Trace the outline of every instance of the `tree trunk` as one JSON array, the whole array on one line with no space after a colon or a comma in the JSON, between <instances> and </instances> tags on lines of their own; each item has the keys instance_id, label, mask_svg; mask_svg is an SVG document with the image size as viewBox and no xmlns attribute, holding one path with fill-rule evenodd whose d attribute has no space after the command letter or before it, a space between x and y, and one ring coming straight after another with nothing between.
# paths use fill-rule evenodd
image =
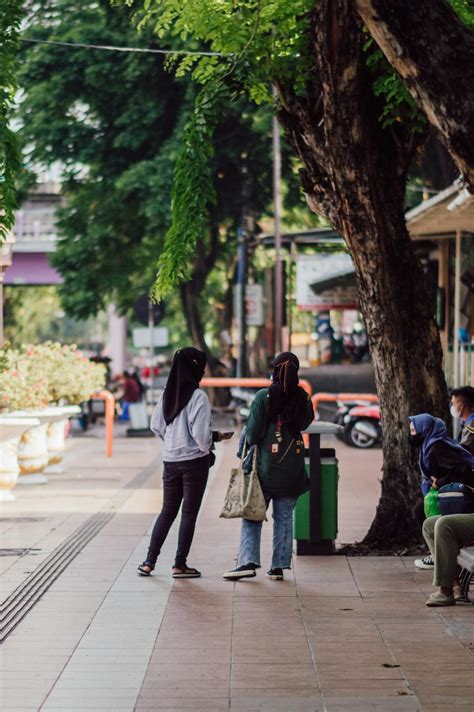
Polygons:
<instances>
[{"instance_id":1,"label":"tree trunk","mask_svg":"<svg viewBox=\"0 0 474 712\"><path fill-rule=\"evenodd\" d=\"M196 288L195 281L191 280L180 285L181 295L181 300L186 321L190 337L194 347L206 353L208 360L212 360L213 357L205 340L203 323L199 307L199 292Z\"/></svg>"},{"instance_id":2,"label":"tree trunk","mask_svg":"<svg viewBox=\"0 0 474 712\"><path fill-rule=\"evenodd\" d=\"M426 2L418 2L411 0L353 0L358 12L387 59L404 80L410 92L438 132L441 139L457 164L470 189L474 194L474 36L461 21L446 0L430 0Z\"/></svg>"},{"instance_id":3,"label":"tree trunk","mask_svg":"<svg viewBox=\"0 0 474 712\"><path fill-rule=\"evenodd\" d=\"M375 102L362 48L364 38L355 11L343 0L319 0L314 16L313 39L316 81L303 100L282 88L283 109L280 118L304 165L302 178L309 205L316 213L325 215L345 239L355 265L361 308L370 342L371 354L382 411L384 456L382 494L375 518L364 543L376 549L398 549L419 540L420 532L411 512L419 491L419 473L414 469L408 439L408 415L422 412L447 416L447 392L441 363L442 355L438 331L434 321L434 306L431 302L421 267L414 253L404 222L404 194L407 170L414 148L412 137L397 128L397 132L382 129L377 119L381 109Z\"/></svg>"},{"instance_id":4,"label":"tree trunk","mask_svg":"<svg viewBox=\"0 0 474 712\"><path fill-rule=\"evenodd\" d=\"M206 245L203 239L197 242L196 249L196 255L190 281L180 284L181 300L189 334L195 348L205 351L208 360L209 369L212 374L218 362L211 352L205 340L204 327L200 306L200 299L208 276L215 264L217 254L218 234L218 225L211 228L210 245Z\"/></svg>"},{"instance_id":5,"label":"tree trunk","mask_svg":"<svg viewBox=\"0 0 474 712\"><path fill-rule=\"evenodd\" d=\"M206 352L209 374L213 376L221 376L226 375L223 371L222 364L211 352L205 338L205 329L200 308L200 301L207 277L214 266L217 254L218 225L211 230L211 242L209 248L201 240L196 247L196 256L193 268L191 280L180 285L181 301L190 337L194 347ZM211 388L209 394L212 404L218 406L226 406L230 401L230 393L228 388Z\"/></svg>"}]
</instances>

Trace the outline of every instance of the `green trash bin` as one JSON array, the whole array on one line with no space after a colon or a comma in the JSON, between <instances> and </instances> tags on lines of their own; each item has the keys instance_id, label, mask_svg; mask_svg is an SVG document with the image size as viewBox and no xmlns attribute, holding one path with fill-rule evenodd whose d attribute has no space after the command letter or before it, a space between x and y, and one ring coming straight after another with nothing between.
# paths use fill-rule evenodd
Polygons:
<instances>
[{"instance_id":1,"label":"green trash bin","mask_svg":"<svg viewBox=\"0 0 474 712\"><path fill-rule=\"evenodd\" d=\"M328 554L333 553L338 530L338 463L334 449L319 449L313 453L315 457L319 452L320 472L320 480L319 487L312 486L311 477L318 477L317 467L311 467L309 454L307 451L306 462L306 467L310 482L310 490L298 499L294 514L294 537L296 541L296 551L298 555L307 555Z\"/></svg>"}]
</instances>

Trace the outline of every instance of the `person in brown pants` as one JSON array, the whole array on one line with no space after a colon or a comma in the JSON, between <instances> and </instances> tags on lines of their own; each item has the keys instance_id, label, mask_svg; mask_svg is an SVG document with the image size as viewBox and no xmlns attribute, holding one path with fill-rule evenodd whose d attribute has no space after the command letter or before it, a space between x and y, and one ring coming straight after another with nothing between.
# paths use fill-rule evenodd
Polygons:
<instances>
[{"instance_id":1,"label":"person in brown pants","mask_svg":"<svg viewBox=\"0 0 474 712\"><path fill-rule=\"evenodd\" d=\"M474 542L474 513L456 514L430 517L423 523L423 535L433 557L434 563L434 572L433 585L437 586L438 590L430 595L426 605L431 607L455 605L456 601L453 590L455 584L457 569L457 557L461 548L470 543Z\"/></svg>"}]
</instances>

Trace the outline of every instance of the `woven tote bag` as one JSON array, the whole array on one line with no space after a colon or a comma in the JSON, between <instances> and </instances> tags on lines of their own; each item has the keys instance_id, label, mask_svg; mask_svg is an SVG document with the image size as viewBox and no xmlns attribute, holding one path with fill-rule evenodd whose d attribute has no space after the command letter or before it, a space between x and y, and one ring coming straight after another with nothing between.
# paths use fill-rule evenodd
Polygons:
<instances>
[{"instance_id":1,"label":"woven tote bag","mask_svg":"<svg viewBox=\"0 0 474 712\"><path fill-rule=\"evenodd\" d=\"M266 504L258 476L257 469L257 449L255 446L252 461L251 473L245 474L243 470L242 464L245 457L245 448L238 467L232 469L229 483L222 511L220 515L221 518L242 518L254 521L266 521Z\"/></svg>"}]
</instances>

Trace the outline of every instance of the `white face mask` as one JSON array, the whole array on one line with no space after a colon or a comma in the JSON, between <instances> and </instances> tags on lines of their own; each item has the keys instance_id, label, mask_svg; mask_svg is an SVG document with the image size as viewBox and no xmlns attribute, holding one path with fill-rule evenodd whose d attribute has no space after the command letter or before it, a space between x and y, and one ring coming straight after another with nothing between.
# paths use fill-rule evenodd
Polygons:
<instances>
[{"instance_id":1,"label":"white face mask","mask_svg":"<svg viewBox=\"0 0 474 712\"><path fill-rule=\"evenodd\" d=\"M450 408L450 413L453 418L461 418L461 415L458 408L453 404Z\"/></svg>"}]
</instances>

